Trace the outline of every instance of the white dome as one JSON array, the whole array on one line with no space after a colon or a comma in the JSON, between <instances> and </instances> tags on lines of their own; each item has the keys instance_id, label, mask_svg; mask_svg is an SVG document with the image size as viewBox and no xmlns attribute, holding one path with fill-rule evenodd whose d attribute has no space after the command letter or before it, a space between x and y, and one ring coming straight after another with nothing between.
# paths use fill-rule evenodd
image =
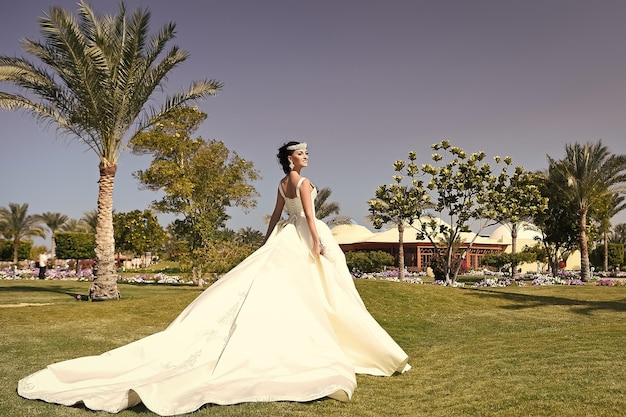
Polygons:
<instances>
[{"instance_id":1,"label":"white dome","mask_svg":"<svg viewBox=\"0 0 626 417\"><path fill-rule=\"evenodd\" d=\"M531 229L535 227L531 223L523 222L518 226L517 241L534 241L536 237L541 236L540 232ZM494 230L490 235L489 238L499 242L506 243L510 243L512 239L511 234L510 224L506 225L501 225Z\"/></svg>"},{"instance_id":2,"label":"white dome","mask_svg":"<svg viewBox=\"0 0 626 417\"><path fill-rule=\"evenodd\" d=\"M334 238L340 244L344 244L355 243L363 241L370 237L373 233L365 227L361 225L355 224L344 224L333 227L331 230Z\"/></svg>"}]
</instances>

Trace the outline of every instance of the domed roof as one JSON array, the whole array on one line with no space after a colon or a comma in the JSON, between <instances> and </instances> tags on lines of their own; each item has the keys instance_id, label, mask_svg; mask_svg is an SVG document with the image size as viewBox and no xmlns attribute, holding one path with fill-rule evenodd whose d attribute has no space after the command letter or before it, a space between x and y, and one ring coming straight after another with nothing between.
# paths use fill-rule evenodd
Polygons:
<instances>
[{"instance_id":1,"label":"domed roof","mask_svg":"<svg viewBox=\"0 0 626 417\"><path fill-rule=\"evenodd\" d=\"M344 244L355 243L363 241L370 237L373 233L365 227L361 225L355 224L342 224L332 228L331 231L334 237L338 244Z\"/></svg>"},{"instance_id":2,"label":"domed roof","mask_svg":"<svg viewBox=\"0 0 626 417\"><path fill-rule=\"evenodd\" d=\"M518 242L523 240L534 241L536 237L541 236L540 232L536 230L532 230L536 227L530 223L522 222L518 227L517 238ZM505 243L510 243L512 238L511 237L511 233L510 224L506 225L500 225L490 234L490 238L497 241Z\"/></svg>"}]
</instances>

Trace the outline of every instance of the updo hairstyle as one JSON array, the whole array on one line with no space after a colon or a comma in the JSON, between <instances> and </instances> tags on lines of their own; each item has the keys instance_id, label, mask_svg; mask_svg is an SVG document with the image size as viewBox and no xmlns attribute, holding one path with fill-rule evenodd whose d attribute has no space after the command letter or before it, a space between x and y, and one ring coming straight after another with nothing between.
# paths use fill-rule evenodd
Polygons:
<instances>
[{"instance_id":1,"label":"updo hairstyle","mask_svg":"<svg viewBox=\"0 0 626 417\"><path fill-rule=\"evenodd\" d=\"M277 157L280 164L285 174L288 174L291 170L289 166L290 163L288 157L293 154L294 150L287 150L287 147L299 144L300 142L294 141L290 141L281 146L278 151Z\"/></svg>"}]
</instances>

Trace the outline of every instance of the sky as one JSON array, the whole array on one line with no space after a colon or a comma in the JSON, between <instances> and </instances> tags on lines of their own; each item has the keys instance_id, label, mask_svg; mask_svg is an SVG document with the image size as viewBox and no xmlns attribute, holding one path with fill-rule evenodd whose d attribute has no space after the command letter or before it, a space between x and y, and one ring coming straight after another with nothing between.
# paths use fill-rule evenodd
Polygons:
<instances>
[{"instance_id":1,"label":"sky","mask_svg":"<svg viewBox=\"0 0 626 417\"><path fill-rule=\"evenodd\" d=\"M578 0L265 0L176 0L126 0L127 9L148 8L152 13L151 34L170 22L176 23L177 35L172 44L188 51L191 57L172 72L165 86L169 95L187 88L193 80L214 79L225 83L218 95L198 102L198 107L209 116L196 133L204 139L222 140L231 151L254 163L262 178L253 184L260 195L256 209L248 213L232 208L227 226L232 229L251 227L265 232L264 216L272 212L281 171L276 159L277 148L291 139L309 143L310 163L303 173L319 188L329 187L332 191L329 201L338 202L342 214L367 227L368 202L378 185L392 183L393 162L416 150L419 163L430 163L431 145L445 139L469 152L485 151L489 157L507 155L529 171L547 168L547 156L562 159L567 144L603 141L614 154L626 154L626 2L619 0L582 1ZM97 206L98 161L95 153L79 142L56 134L54 127L38 125L28 113L0 110L0 205L29 203L29 213L59 212L77 219ZM0 55L25 56L18 41L22 38L41 39L36 21L54 5L76 11L77 0L27 0L4 4L0 28ZM125 153L120 157L114 192L114 208L118 213L147 208L161 194L141 189L132 173L149 166L150 158ZM117 0L93 0L89 3L99 13L113 14L119 10ZM626 212L614 217L613 224L626 222ZM6 83L0 83L0 90L11 89ZM161 215L163 226L172 219Z\"/></svg>"}]
</instances>

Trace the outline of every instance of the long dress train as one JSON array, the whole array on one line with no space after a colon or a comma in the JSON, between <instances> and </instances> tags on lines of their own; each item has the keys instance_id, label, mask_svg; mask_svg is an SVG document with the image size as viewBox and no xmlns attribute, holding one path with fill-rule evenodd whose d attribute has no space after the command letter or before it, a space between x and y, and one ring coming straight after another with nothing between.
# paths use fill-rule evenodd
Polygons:
<instances>
[{"instance_id":1,"label":"long dress train","mask_svg":"<svg viewBox=\"0 0 626 417\"><path fill-rule=\"evenodd\" d=\"M296 198L285 198L285 209L289 219L279 222L265 244L196 298L165 330L96 356L82 357L53 364L19 381L18 392L22 397L67 405L83 402L87 408L115 413L142 402L149 409L163 417L195 411L204 404L228 404L263 401L308 401L325 397L348 401L356 387L355 373L387 376L410 369L407 355L367 311L355 287L343 254L325 223L316 221L319 236L325 247L323 256L316 258L311 254L311 239L298 193L303 177L298 184ZM312 201L317 193L313 188Z\"/></svg>"}]
</instances>

